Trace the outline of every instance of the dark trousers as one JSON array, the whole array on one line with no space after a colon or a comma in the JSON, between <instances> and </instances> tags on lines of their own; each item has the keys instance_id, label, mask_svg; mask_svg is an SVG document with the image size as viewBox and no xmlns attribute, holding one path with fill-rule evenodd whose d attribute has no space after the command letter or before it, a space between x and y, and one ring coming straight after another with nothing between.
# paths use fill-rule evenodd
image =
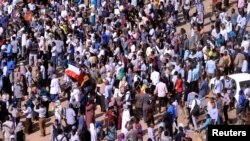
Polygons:
<instances>
[{"instance_id":1,"label":"dark trousers","mask_svg":"<svg viewBox=\"0 0 250 141\"><path fill-rule=\"evenodd\" d=\"M171 137L173 137L173 122L169 122L166 126L166 129Z\"/></svg>"},{"instance_id":2,"label":"dark trousers","mask_svg":"<svg viewBox=\"0 0 250 141\"><path fill-rule=\"evenodd\" d=\"M182 93L179 93L178 91L177 96L177 101L180 106L182 103Z\"/></svg>"},{"instance_id":3,"label":"dark trousers","mask_svg":"<svg viewBox=\"0 0 250 141\"><path fill-rule=\"evenodd\" d=\"M183 8L183 15L186 22L190 20L189 11L191 10L187 10Z\"/></svg>"},{"instance_id":4,"label":"dark trousers","mask_svg":"<svg viewBox=\"0 0 250 141\"><path fill-rule=\"evenodd\" d=\"M13 53L13 60L16 64L17 62L17 53Z\"/></svg>"},{"instance_id":5,"label":"dark trousers","mask_svg":"<svg viewBox=\"0 0 250 141\"><path fill-rule=\"evenodd\" d=\"M103 95L101 95L101 102L100 103L101 107L101 111L104 112L105 112L105 96Z\"/></svg>"},{"instance_id":6,"label":"dark trousers","mask_svg":"<svg viewBox=\"0 0 250 141\"><path fill-rule=\"evenodd\" d=\"M19 130L16 134L16 141L24 141L25 139L24 138L24 134L22 129L20 132Z\"/></svg>"},{"instance_id":7,"label":"dark trousers","mask_svg":"<svg viewBox=\"0 0 250 141\"><path fill-rule=\"evenodd\" d=\"M164 97L158 97L159 101L159 105L158 110L160 114L161 112L161 107L164 107L165 106L165 102L166 98Z\"/></svg>"},{"instance_id":8,"label":"dark trousers","mask_svg":"<svg viewBox=\"0 0 250 141\"><path fill-rule=\"evenodd\" d=\"M31 118L26 118L25 123L25 133L29 134L32 133L32 122Z\"/></svg>"},{"instance_id":9,"label":"dark trousers","mask_svg":"<svg viewBox=\"0 0 250 141\"><path fill-rule=\"evenodd\" d=\"M136 108L136 113L135 114L136 118L141 119L142 115L142 108Z\"/></svg>"},{"instance_id":10,"label":"dark trousers","mask_svg":"<svg viewBox=\"0 0 250 141\"><path fill-rule=\"evenodd\" d=\"M224 105L223 110L225 120L225 124L227 124L228 120L228 110L229 106L228 105Z\"/></svg>"}]
</instances>

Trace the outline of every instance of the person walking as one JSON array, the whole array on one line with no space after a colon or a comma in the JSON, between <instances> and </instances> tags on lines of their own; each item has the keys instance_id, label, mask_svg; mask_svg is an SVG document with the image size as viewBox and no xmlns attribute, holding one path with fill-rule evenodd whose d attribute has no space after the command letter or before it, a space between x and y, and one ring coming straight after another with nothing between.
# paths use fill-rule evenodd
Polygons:
<instances>
[{"instance_id":1,"label":"person walking","mask_svg":"<svg viewBox=\"0 0 250 141\"><path fill-rule=\"evenodd\" d=\"M223 107L224 121L225 124L228 124L228 110L230 102L230 97L228 92L227 89L224 89L222 95L223 99L222 97L223 103Z\"/></svg>"},{"instance_id":2,"label":"person walking","mask_svg":"<svg viewBox=\"0 0 250 141\"><path fill-rule=\"evenodd\" d=\"M190 112L190 118L191 122L193 125L195 130L199 129L198 128L197 123L197 118L199 115L200 103L201 103L199 99L198 100L198 95L195 95L195 97L192 102L190 106L189 104Z\"/></svg>"},{"instance_id":3,"label":"person walking","mask_svg":"<svg viewBox=\"0 0 250 141\"><path fill-rule=\"evenodd\" d=\"M45 123L46 125L45 117L46 119L46 109L43 104L39 104L39 103L35 105L34 110L36 112L39 114L39 126L41 134L42 137L46 136Z\"/></svg>"},{"instance_id":4,"label":"person walking","mask_svg":"<svg viewBox=\"0 0 250 141\"><path fill-rule=\"evenodd\" d=\"M76 121L76 114L74 110L73 109L73 104L72 106L71 102L66 110L65 114L66 118L66 123L68 132L70 132L70 130L71 130L74 125L75 127Z\"/></svg>"},{"instance_id":5,"label":"person walking","mask_svg":"<svg viewBox=\"0 0 250 141\"><path fill-rule=\"evenodd\" d=\"M33 129L32 124L32 109L30 105L25 104L25 109L23 110L23 114L24 114L26 119L25 120L25 133L29 135L31 132L32 134L32 127Z\"/></svg>"},{"instance_id":6,"label":"person walking","mask_svg":"<svg viewBox=\"0 0 250 141\"><path fill-rule=\"evenodd\" d=\"M168 95L168 90L166 84L162 82L164 81L160 78L160 82L156 84L156 87L154 93L158 95L157 96L159 100L159 107L158 112L161 113L161 108L165 106L167 100L166 97L167 93Z\"/></svg>"}]
</instances>

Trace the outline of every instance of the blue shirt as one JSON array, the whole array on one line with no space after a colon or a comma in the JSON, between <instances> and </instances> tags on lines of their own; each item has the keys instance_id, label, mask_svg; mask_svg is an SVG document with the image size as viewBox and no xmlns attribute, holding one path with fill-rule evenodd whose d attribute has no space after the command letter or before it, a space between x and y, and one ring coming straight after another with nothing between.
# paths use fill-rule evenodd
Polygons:
<instances>
[{"instance_id":1,"label":"blue shirt","mask_svg":"<svg viewBox=\"0 0 250 141\"><path fill-rule=\"evenodd\" d=\"M201 65L197 64L196 68L193 69L192 74L192 81L197 81L199 79L200 73L200 67L199 66Z\"/></svg>"},{"instance_id":2,"label":"blue shirt","mask_svg":"<svg viewBox=\"0 0 250 141\"><path fill-rule=\"evenodd\" d=\"M8 74L10 74L14 72L15 65L14 61L9 61L7 62Z\"/></svg>"},{"instance_id":3,"label":"blue shirt","mask_svg":"<svg viewBox=\"0 0 250 141\"><path fill-rule=\"evenodd\" d=\"M237 13L233 13L231 16L231 21L233 25L236 25L237 23L237 19L238 17Z\"/></svg>"},{"instance_id":4,"label":"blue shirt","mask_svg":"<svg viewBox=\"0 0 250 141\"><path fill-rule=\"evenodd\" d=\"M168 107L167 112L168 114L169 112L172 116L172 117L174 121L176 117L177 119L176 107L173 105L172 105Z\"/></svg>"},{"instance_id":5,"label":"blue shirt","mask_svg":"<svg viewBox=\"0 0 250 141\"><path fill-rule=\"evenodd\" d=\"M7 45L7 49L6 52L8 56L12 55L12 45L10 43Z\"/></svg>"},{"instance_id":6,"label":"blue shirt","mask_svg":"<svg viewBox=\"0 0 250 141\"><path fill-rule=\"evenodd\" d=\"M238 104L238 108L244 108L244 103L246 99L245 95L244 94L240 94L239 97L239 98L238 102L239 100Z\"/></svg>"},{"instance_id":7,"label":"blue shirt","mask_svg":"<svg viewBox=\"0 0 250 141\"><path fill-rule=\"evenodd\" d=\"M208 73L213 74L215 73L216 66L215 61L211 60L209 60L209 62L208 60L206 64L206 68L208 72Z\"/></svg>"},{"instance_id":8,"label":"blue shirt","mask_svg":"<svg viewBox=\"0 0 250 141\"><path fill-rule=\"evenodd\" d=\"M104 94L105 98L109 98L112 97L113 93L112 92L112 88L115 81L114 80L113 78L111 82L109 85L105 86Z\"/></svg>"}]
</instances>

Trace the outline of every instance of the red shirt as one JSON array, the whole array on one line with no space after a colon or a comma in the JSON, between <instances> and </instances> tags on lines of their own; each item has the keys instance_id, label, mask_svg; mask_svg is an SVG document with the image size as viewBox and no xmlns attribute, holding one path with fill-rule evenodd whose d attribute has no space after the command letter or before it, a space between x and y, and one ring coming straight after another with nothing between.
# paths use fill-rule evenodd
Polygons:
<instances>
[{"instance_id":1,"label":"red shirt","mask_svg":"<svg viewBox=\"0 0 250 141\"><path fill-rule=\"evenodd\" d=\"M178 93L182 93L183 91L183 83L182 79L177 79L176 84L176 90Z\"/></svg>"}]
</instances>

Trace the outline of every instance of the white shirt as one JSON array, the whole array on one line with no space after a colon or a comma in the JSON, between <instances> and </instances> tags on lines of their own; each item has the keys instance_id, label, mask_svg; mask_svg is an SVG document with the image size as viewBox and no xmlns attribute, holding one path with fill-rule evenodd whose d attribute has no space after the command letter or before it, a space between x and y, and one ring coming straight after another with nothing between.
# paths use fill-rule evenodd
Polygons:
<instances>
[{"instance_id":1,"label":"white shirt","mask_svg":"<svg viewBox=\"0 0 250 141\"><path fill-rule=\"evenodd\" d=\"M209 115L210 115L211 119L215 120L215 122L217 122L218 116L219 113L217 108L212 108L212 109L208 111Z\"/></svg>"},{"instance_id":2,"label":"white shirt","mask_svg":"<svg viewBox=\"0 0 250 141\"><path fill-rule=\"evenodd\" d=\"M154 140L155 136L154 133L154 129L150 127L147 129L148 133L148 137L152 139L152 141L156 141Z\"/></svg>"},{"instance_id":3,"label":"white shirt","mask_svg":"<svg viewBox=\"0 0 250 141\"><path fill-rule=\"evenodd\" d=\"M247 14L249 14L250 12L250 2L248 2L247 9Z\"/></svg>"},{"instance_id":4,"label":"white shirt","mask_svg":"<svg viewBox=\"0 0 250 141\"><path fill-rule=\"evenodd\" d=\"M57 78L53 78L51 81L50 88L50 94L59 94L60 92L60 87L59 80Z\"/></svg>"},{"instance_id":5,"label":"white shirt","mask_svg":"<svg viewBox=\"0 0 250 141\"><path fill-rule=\"evenodd\" d=\"M46 79L46 73L45 68L42 64L40 67L40 72L42 75L42 79Z\"/></svg>"},{"instance_id":6,"label":"white shirt","mask_svg":"<svg viewBox=\"0 0 250 141\"><path fill-rule=\"evenodd\" d=\"M228 33L226 29L223 30L222 28L220 31L220 34L226 39L224 40L228 40Z\"/></svg>"},{"instance_id":7,"label":"white shirt","mask_svg":"<svg viewBox=\"0 0 250 141\"><path fill-rule=\"evenodd\" d=\"M4 66L3 69L3 75L6 76L7 76L7 70L8 72L7 66Z\"/></svg>"},{"instance_id":8,"label":"white shirt","mask_svg":"<svg viewBox=\"0 0 250 141\"><path fill-rule=\"evenodd\" d=\"M66 108L66 116L67 124L71 125L75 124L76 121L75 120L76 113L75 112L72 108L68 108L67 110Z\"/></svg>"},{"instance_id":9,"label":"white shirt","mask_svg":"<svg viewBox=\"0 0 250 141\"><path fill-rule=\"evenodd\" d=\"M250 88L246 88L244 91L244 93L248 99L250 96Z\"/></svg>"},{"instance_id":10,"label":"white shirt","mask_svg":"<svg viewBox=\"0 0 250 141\"><path fill-rule=\"evenodd\" d=\"M33 3L29 3L28 6L31 11L34 11L36 9L36 5Z\"/></svg>"},{"instance_id":11,"label":"white shirt","mask_svg":"<svg viewBox=\"0 0 250 141\"><path fill-rule=\"evenodd\" d=\"M214 93L217 94L222 92L223 86L223 82L222 84L221 80L215 80L214 87Z\"/></svg>"},{"instance_id":12,"label":"white shirt","mask_svg":"<svg viewBox=\"0 0 250 141\"><path fill-rule=\"evenodd\" d=\"M57 49L55 45L51 50L52 56L56 56L57 54L57 50L55 49Z\"/></svg>"},{"instance_id":13,"label":"white shirt","mask_svg":"<svg viewBox=\"0 0 250 141\"><path fill-rule=\"evenodd\" d=\"M8 14L11 14L13 10L13 9L12 5L9 5L8 8Z\"/></svg>"},{"instance_id":14,"label":"white shirt","mask_svg":"<svg viewBox=\"0 0 250 141\"><path fill-rule=\"evenodd\" d=\"M217 39L219 36L219 35L216 30L217 29L213 29L211 32L211 35L215 38Z\"/></svg>"},{"instance_id":15,"label":"white shirt","mask_svg":"<svg viewBox=\"0 0 250 141\"><path fill-rule=\"evenodd\" d=\"M24 34L22 34L21 43L22 46L25 46L26 44L27 36L24 32Z\"/></svg>"},{"instance_id":16,"label":"white shirt","mask_svg":"<svg viewBox=\"0 0 250 141\"><path fill-rule=\"evenodd\" d=\"M241 27L241 28L245 28L246 24L246 18L245 17L241 17L241 15L239 15L237 19L237 25Z\"/></svg>"},{"instance_id":17,"label":"white shirt","mask_svg":"<svg viewBox=\"0 0 250 141\"><path fill-rule=\"evenodd\" d=\"M248 40L243 40L241 44L241 47L244 47L244 52L247 53L248 53L248 51L250 44Z\"/></svg>"},{"instance_id":18,"label":"white shirt","mask_svg":"<svg viewBox=\"0 0 250 141\"><path fill-rule=\"evenodd\" d=\"M156 84L156 86L155 90L158 95L158 97L165 97L168 92L166 84L162 82L160 82Z\"/></svg>"},{"instance_id":19,"label":"white shirt","mask_svg":"<svg viewBox=\"0 0 250 141\"><path fill-rule=\"evenodd\" d=\"M223 24L226 22L227 13L226 12L222 12L219 14L219 18Z\"/></svg>"},{"instance_id":20,"label":"white shirt","mask_svg":"<svg viewBox=\"0 0 250 141\"><path fill-rule=\"evenodd\" d=\"M68 11L64 10L62 11L61 12L61 17L65 18L67 16L67 12Z\"/></svg>"},{"instance_id":21,"label":"white shirt","mask_svg":"<svg viewBox=\"0 0 250 141\"><path fill-rule=\"evenodd\" d=\"M78 102L80 102L80 97L79 99L80 95L80 90L77 88L75 88L71 94L70 102L74 102L72 101L74 100Z\"/></svg>"},{"instance_id":22,"label":"white shirt","mask_svg":"<svg viewBox=\"0 0 250 141\"><path fill-rule=\"evenodd\" d=\"M241 71L244 73L247 73L248 71L248 62L249 61L245 60L243 62Z\"/></svg>"},{"instance_id":23,"label":"white shirt","mask_svg":"<svg viewBox=\"0 0 250 141\"><path fill-rule=\"evenodd\" d=\"M63 109L61 105L57 105L59 106L56 106L55 110L53 111L55 111L54 116L55 114L55 120L56 118L59 122L60 124L61 122Z\"/></svg>"},{"instance_id":24,"label":"white shirt","mask_svg":"<svg viewBox=\"0 0 250 141\"><path fill-rule=\"evenodd\" d=\"M55 140L62 141L67 141L67 139L65 135L60 134L58 135L57 136Z\"/></svg>"},{"instance_id":25,"label":"white shirt","mask_svg":"<svg viewBox=\"0 0 250 141\"><path fill-rule=\"evenodd\" d=\"M226 21L225 23L225 27L227 32L228 33L232 31L232 23L230 21Z\"/></svg>"},{"instance_id":26,"label":"white shirt","mask_svg":"<svg viewBox=\"0 0 250 141\"><path fill-rule=\"evenodd\" d=\"M71 139L69 140L74 141L80 141L79 137L76 133L73 137L73 135L71 135Z\"/></svg>"},{"instance_id":27,"label":"white shirt","mask_svg":"<svg viewBox=\"0 0 250 141\"><path fill-rule=\"evenodd\" d=\"M151 74L150 78L153 84L154 85L155 85L159 82L160 78L160 73L156 71L153 71Z\"/></svg>"},{"instance_id":28,"label":"white shirt","mask_svg":"<svg viewBox=\"0 0 250 141\"><path fill-rule=\"evenodd\" d=\"M2 36L3 32L4 31L2 27L0 27L0 36Z\"/></svg>"},{"instance_id":29,"label":"white shirt","mask_svg":"<svg viewBox=\"0 0 250 141\"><path fill-rule=\"evenodd\" d=\"M39 114L39 118L45 118L46 114L46 108L42 108L40 107L39 109L35 109L37 108L35 105L34 111L38 113Z\"/></svg>"},{"instance_id":30,"label":"white shirt","mask_svg":"<svg viewBox=\"0 0 250 141\"><path fill-rule=\"evenodd\" d=\"M187 82L190 83L192 79L192 72L191 68L188 72Z\"/></svg>"}]
</instances>

